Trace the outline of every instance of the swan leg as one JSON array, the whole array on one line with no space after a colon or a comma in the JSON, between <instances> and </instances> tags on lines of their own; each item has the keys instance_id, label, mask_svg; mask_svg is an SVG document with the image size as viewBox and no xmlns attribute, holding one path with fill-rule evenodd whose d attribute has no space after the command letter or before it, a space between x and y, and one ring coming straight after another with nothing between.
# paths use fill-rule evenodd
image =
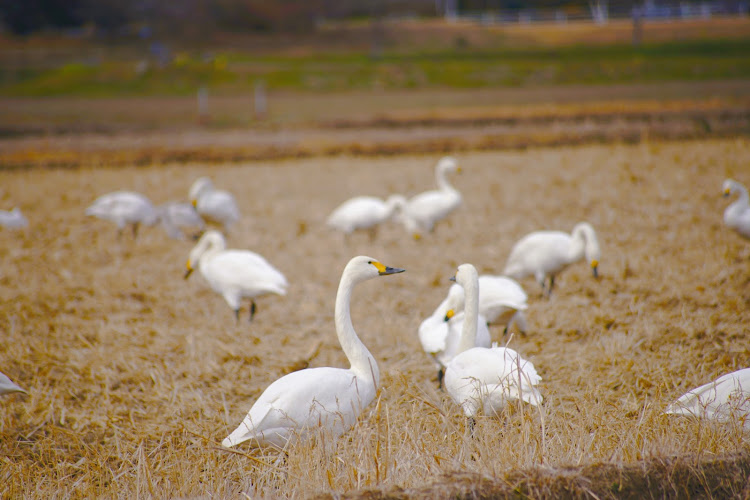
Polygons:
<instances>
[{"instance_id":1,"label":"swan leg","mask_svg":"<svg viewBox=\"0 0 750 500\"><path fill-rule=\"evenodd\" d=\"M240 311L238 307L237 309L234 309L234 313L236 318L236 322L239 323L239 315Z\"/></svg>"},{"instance_id":2,"label":"swan leg","mask_svg":"<svg viewBox=\"0 0 750 500\"><path fill-rule=\"evenodd\" d=\"M133 223L132 227L133 237L135 240L137 237L139 224L136 222L137 223Z\"/></svg>"},{"instance_id":3,"label":"swan leg","mask_svg":"<svg viewBox=\"0 0 750 500\"><path fill-rule=\"evenodd\" d=\"M443 381L445 373L444 368L440 367L438 371L438 376L437 374L438 382L438 388L442 390L443 388Z\"/></svg>"},{"instance_id":4,"label":"swan leg","mask_svg":"<svg viewBox=\"0 0 750 500\"><path fill-rule=\"evenodd\" d=\"M549 296L550 298L554 286L555 276L556 275L551 275L550 278L550 283L547 295L549 299Z\"/></svg>"},{"instance_id":5,"label":"swan leg","mask_svg":"<svg viewBox=\"0 0 750 500\"><path fill-rule=\"evenodd\" d=\"M474 432L476 423L476 419L473 417L468 417L467 422L470 431L470 435L474 438Z\"/></svg>"},{"instance_id":6,"label":"swan leg","mask_svg":"<svg viewBox=\"0 0 750 500\"><path fill-rule=\"evenodd\" d=\"M249 321L252 322L257 309L256 304L253 299L252 301L251 299L250 308L250 314Z\"/></svg>"}]
</instances>

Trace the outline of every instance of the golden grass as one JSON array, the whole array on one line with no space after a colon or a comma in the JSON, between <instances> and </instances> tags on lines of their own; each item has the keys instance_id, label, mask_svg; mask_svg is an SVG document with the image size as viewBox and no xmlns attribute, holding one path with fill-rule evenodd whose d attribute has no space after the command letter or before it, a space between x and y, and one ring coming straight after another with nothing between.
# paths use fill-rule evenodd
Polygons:
<instances>
[{"instance_id":1,"label":"golden grass","mask_svg":"<svg viewBox=\"0 0 750 500\"><path fill-rule=\"evenodd\" d=\"M345 241L322 226L326 215L345 198L357 194L415 193L433 186L432 169L438 155L355 158L350 156L225 164L193 163L135 167L0 172L0 209L19 205L31 223L24 231L0 230L0 332L0 369L31 394L4 397L0 411L0 494L3 498L98 497L308 497L319 494L402 488L427 498L427 484L446 494L468 476L471 483L516 481L551 470L564 480L566 467L606 464L620 471L646 460L662 462L683 456L711 459L748 451L743 430L661 415L667 404L688 389L746 365L750 349L750 245L722 225L721 182L730 175L749 185L750 140L738 139L603 145L457 154L464 171L454 182L465 195L465 205L429 237L414 243L396 225L385 226L372 244L364 234ZM436 387L434 370L416 340L417 325L443 297L458 263L473 262L484 273L499 273L513 241L538 227L568 229L584 218L598 228L603 254L598 282L582 264L562 274L552 300L543 300L534 281L523 282L530 295L529 336L510 338L510 344L533 362L542 377L543 407L511 407L500 419L480 418L472 440L459 411ZM261 391L278 376L305 366L347 366L333 331L333 301L341 270L350 256L365 253L408 272L366 283L354 291L353 324L380 364L383 388L352 430L335 441L324 434L290 446L286 458L274 452L222 451L218 443L238 424ZM206 173L236 194L245 217L229 238L230 246L258 250L285 273L291 284L288 296L261 298L254 324L236 323L229 307L198 278L181 279L190 243L169 240L160 229L144 229L136 242L128 235L118 242L113 226L83 216L83 209L100 193L123 188L139 190L158 202L185 197L192 179Z\"/></svg>"}]
</instances>

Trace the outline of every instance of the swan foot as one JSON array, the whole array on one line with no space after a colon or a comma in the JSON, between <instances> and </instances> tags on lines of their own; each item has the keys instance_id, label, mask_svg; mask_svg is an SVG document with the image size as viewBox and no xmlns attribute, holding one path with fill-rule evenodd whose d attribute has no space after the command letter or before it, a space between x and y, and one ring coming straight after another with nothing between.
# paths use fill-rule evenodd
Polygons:
<instances>
[{"instance_id":1,"label":"swan foot","mask_svg":"<svg viewBox=\"0 0 750 500\"><path fill-rule=\"evenodd\" d=\"M252 322L257 309L255 302L251 300L250 309L250 314L249 321Z\"/></svg>"}]
</instances>

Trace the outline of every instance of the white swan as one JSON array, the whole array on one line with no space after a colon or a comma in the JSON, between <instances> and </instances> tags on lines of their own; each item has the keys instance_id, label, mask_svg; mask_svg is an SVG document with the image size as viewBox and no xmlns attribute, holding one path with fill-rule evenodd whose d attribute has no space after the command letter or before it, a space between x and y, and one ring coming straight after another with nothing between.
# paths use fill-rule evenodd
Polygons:
<instances>
[{"instance_id":1,"label":"white swan","mask_svg":"<svg viewBox=\"0 0 750 500\"><path fill-rule=\"evenodd\" d=\"M549 288L546 293L550 295L554 284L555 276L569 265L578 261L585 257L592 269L594 277L598 277L598 266L601 253L595 230L588 222L580 222L574 228L571 234L560 231L536 231L528 234L519 240L513 247L504 269L503 274L518 280L532 274L545 292L545 280L549 275L550 281Z\"/></svg>"},{"instance_id":2,"label":"white swan","mask_svg":"<svg viewBox=\"0 0 750 500\"><path fill-rule=\"evenodd\" d=\"M140 193L128 191L116 191L99 197L86 209L85 214L116 223L119 236L127 224L132 225L133 236L137 236L138 228L140 224L151 226L157 223L159 219L158 213L149 199Z\"/></svg>"},{"instance_id":3,"label":"white swan","mask_svg":"<svg viewBox=\"0 0 750 500\"><path fill-rule=\"evenodd\" d=\"M201 216L210 221L223 225L225 231L228 231L231 227L240 217L240 213L236 202L232 194L224 190L216 190L210 178L206 177L199 177L192 185L189 191L189 197L191 202Z\"/></svg>"},{"instance_id":4,"label":"white swan","mask_svg":"<svg viewBox=\"0 0 750 500\"><path fill-rule=\"evenodd\" d=\"M260 254L247 250L227 250L225 240L222 234L213 229L203 234L191 252L187 263L186 280L196 266L214 291L222 295L234 312L238 321L241 299L250 298L250 320L252 320L256 311L255 297L271 293L286 295L287 281L284 275L266 261Z\"/></svg>"},{"instance_id":5,"label":"white swan","mask_svg":"<svg viewBox=\"0 0 750 500\"><path fill-rule=\"evenodd\" d=\"M0 395L10 394L16 392L27 393L27 391L23 389L19 386L13 382L4 374L0 372Z\"/></svg>"},{"instance_id":6,"label":"white swan","mask_svg":"<svg viewBox=\"0 0 750 500\"><path fill-rule=\"evenodd\" d=\"M436 222L446 217L461 205L462 199L460 192L453 187L446 179L446 174L461 171L453 157L444 157L437 164L435 168L435 176L438 190L434 190L423 192L409 199L398 217L407 230L412 233L416 240L420 238L422 233L432 231Z\"/></svg>"},{"instance_id":7,"label":"white swan","mask_svg":"<svg viewBox=\"0 0 750 500\"><path fill-rule=\"evenodd\" d=\"M745 427L750 428L750 390L750 368L745 368L722 376L715 380L690 391L680 397L664 411L668 414L690 415L700 418L714 419L724 422L732 420L740 421Z\"/></svg>"},{"instance_id":8,"label":"white swan","mask_svg":"<svg viewBox=\"0 0 750 500\"><path fill-rule=\"evenodd\" d=\"M13 229L17 229L24 228L28 226L28 221L24 215L23 215L18 207L16 207L9 211L0 210L0 226Z\"/></svg>"},{"instance_id":9,"label":"white swan","mask_svg":"<svg viewBox=\"0 0 750 500\"><path fill-rule=\"evenodd\" d=\"M170 237L174 239L184 239L183 228L194 230L196 235L202 233L205 229L205 223L194 207L190 203L174 202L168 202L157 207L162 226Z\"/></svg>"},{"instance_id":10,"label":"white swan","mask_svg":"<svg viewBox=\"0 0 750 500\"><path fill-rule=\"evenodd\" d=\"M731 179L726 179L723 184L724 196L729 196L733 194L739 194L738 199L726 208L723 216L725 225L732 229L745 238L750 239L750 199L747 189L740 183Z\"/></svg>"},{"instance_id":11,"label":"white swan","mask_svg":"<svg viewBox=\"0 0 750 500\"><path fill-rule=\"evenodd\" d=\"M477 270L470 264L462 264L457 270L455 281L465 289L465 319L457 354L447 365L444 382L446 390L469 418L472 426L474 417L481 411L485 414L492 415L504 408L509 400L521 400L536 406L542 402L542 397L536 387L541 380L532 363L523 359L515 350L494 346L490 348L474 347L477 333L478 319L479 288Z\"/></svg>"},{"instance_id":12,"label":"white swan","mask_svg":"<svg viewBox=\"0 0 750 500\"><path fill-rule=\"evenodd\" d=\"M528 308L527 302L528 296L518 282L505 276L482 275L478 277L479 287L479 314L486 319L487 324L496 324L505 325L505 332L515 324L521 333L525 335L527 328L527 322L523 312ZM459 311L464 310L464 290L459 284L453 284L449 290L446 300L448 309Z\"/></svg>"},{"instance_id":13,"label":"white swan","mask_svg":"<svg viewBox=\"0 0 750 500\"><path fill-rule=\"evenodd\" d=\"M352 427L360 412L374 399L379 382L379 369L375 359L358 337L352 325L350 313L350 300L353 288L357 283L380 276L403 272L403 269L390 268L369 257L359 256L350 260L342 274L335 305L335 326L339 342L351 365L349 369L328 367L310 368L288 374L272 383L256 401L241 424L221 444L228 448L250 439L255 447L267 446L283 447L288 440L316 428L328 429L336 437Z\"/></svg>"},{"instance_id":14,"label":"white swan","mask_svg":"<svg viewBox=\"0 0 750 500\"><path fill-rule=\"evenodd\" d=\"M358 229L365 229L370 231L370 238L374 238L377 225L386 221L392 217L396 211L402 209L407 200L402 195L391 195L386 201L377 197L369 196L360 196L349 199L337 207L329 216L326 221L328 226L348 234Z\"/></svg>"}]
</instances>

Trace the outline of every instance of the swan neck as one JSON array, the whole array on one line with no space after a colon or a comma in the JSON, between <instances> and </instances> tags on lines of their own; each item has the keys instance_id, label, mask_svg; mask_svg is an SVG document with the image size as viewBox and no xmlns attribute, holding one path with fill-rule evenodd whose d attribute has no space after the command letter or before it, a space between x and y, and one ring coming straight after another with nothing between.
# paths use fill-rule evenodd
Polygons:
<instances>
[{"instance_id":1,"label":"swan neck","mask_svg":"<svg viewBox=\"0 0 750 500\"><path fill-rule=\"evenodd\" d=\"M354 329L351 319L350 306L351 294L356 281L345 271L342 277L337 294L335 306L335 328L341 346L351 365L351 369L358 377L368 381L373 381L376 387L379 383L379 371L376 361L367 348L360 340Z\"/></svg>"},{"instance_id":2,"label":"swan neck","mask_svg":"<svg viewBox=\"0 0 750 500\"><path fill-rule=\"evenodd\" d=\"M469 283L465 284L464 289L465 302L464 311L464 321L460 341L458 347L458 353L462 352L475 347L478 324L478 317L479 309L478 304L479 300L478 285L478 281L475 276Z\"/></svg>"},{"instance_id":3,"label":"swan neck","mask_svg":"<svg viewBox=\"0 0 750 500\"><path fill-rule=\"evenodd\" d=\"M569 248L568 261L570 263L576 262L580 260L584 257L588 237L586 228L582 226L577 226L574 230L571 236L571 243Z\"/></svg>"},{"instance_id":4,"label":"swan neck","mask_svg":"<svg viewBox=\"0 0 750 500\"><path fill-rule=\"evenodd\" d=\"M455 189L446 178L446 169L439 167L436 170L436 183L439 189L443 191L455 191Z\"/></svg>"}]
</instances>

